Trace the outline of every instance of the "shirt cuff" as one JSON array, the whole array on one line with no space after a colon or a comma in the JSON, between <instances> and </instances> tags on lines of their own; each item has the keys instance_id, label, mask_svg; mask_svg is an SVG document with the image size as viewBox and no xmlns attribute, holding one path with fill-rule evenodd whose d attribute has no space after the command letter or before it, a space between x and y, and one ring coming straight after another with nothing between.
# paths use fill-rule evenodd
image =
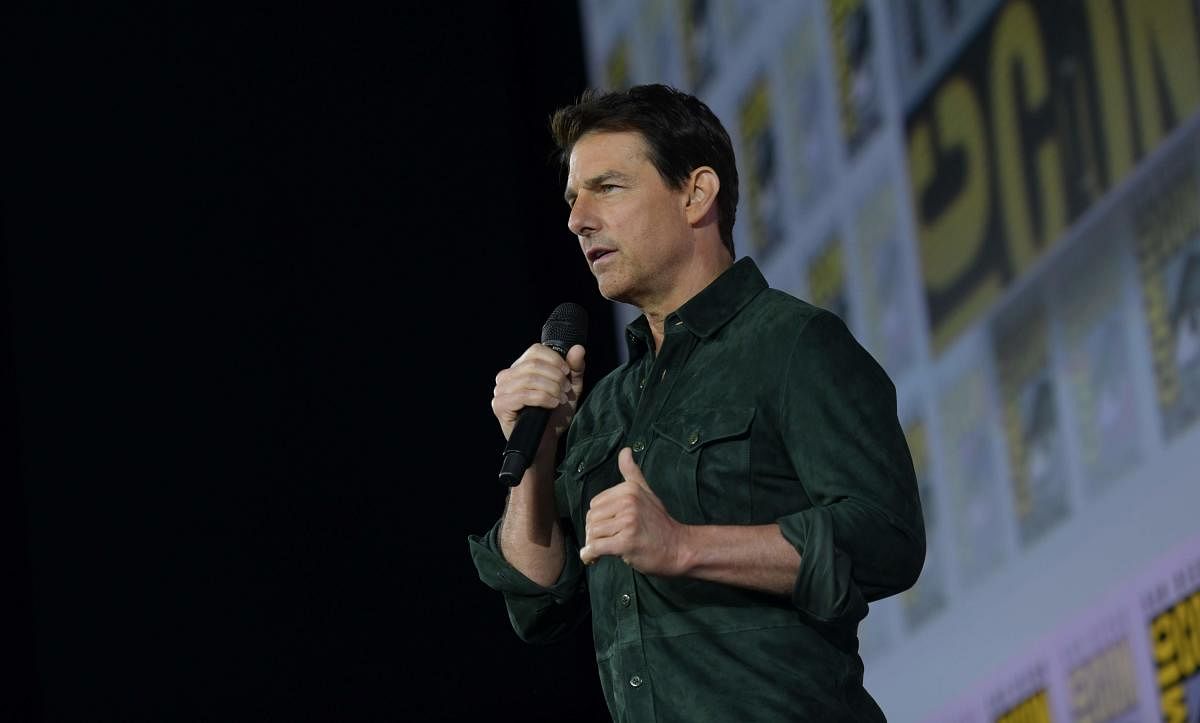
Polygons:
<instances>
[{"instance_id":1,"label":"shirt cuff","mask_svg":"<svg viewBox=\"0 0 1200 723\"><path fill-rule=\"evenodd\" d=\"M555 602L564 603L571 599L576 592L584 573L583 566L576 551L568 540L565 544L565 563L557 580L549 587L540 585L530 579L510 564L502 555L499 544L499 520L484 536L472 535L468 537L471 555L481 581L489 587L508 595L527 597L551 597Z\"/></svg>"},{"instance_id":2,"label":"shirt cuff","mask_svg":"<svg viewBox=\"0 0 1200 723\"><path fill-rule=\"evenodd\" d=\"M823 507L815 507L777 519L781 534L800 552L801 562L792 595L792 602L801 614L815 622L827 625L855 625L867 616L867 604L858 586L852 579L853 566L850 556L836 546L834 540L834 522L830 510Z\"/></svg>"}]
</instances>

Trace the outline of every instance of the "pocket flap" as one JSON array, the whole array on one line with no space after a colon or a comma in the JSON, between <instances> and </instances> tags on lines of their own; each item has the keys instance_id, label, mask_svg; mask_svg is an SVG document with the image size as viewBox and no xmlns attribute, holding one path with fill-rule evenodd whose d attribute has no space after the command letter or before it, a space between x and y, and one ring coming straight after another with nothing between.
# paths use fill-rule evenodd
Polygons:
<instances>
[{"instance_id":1,"label":"pocket flap","mask_svg":"<svg viewBox=\"0 0 1200 723\"><path fill-rule=\"evenodd\" d=\"M706 445L719 440L743 437L748 434L755 412L753 407L698 409L687 410L666 417L657 422L653 426L657 433L689 452L701 449Z\"/></svg>"},{"instance_id":2,"label":"pocket flap","mask_svg":"<svg viewBox=\"0 0 1200 723\"><path fill-rule=\"evenodd\" d=\"M610 432L600 433L575 442L565 457L559 470L560 474L568 476L581 476L586 475L606 460L612 453L623 437L625 429L618 429Z\"/></svg>"}]
</instances>

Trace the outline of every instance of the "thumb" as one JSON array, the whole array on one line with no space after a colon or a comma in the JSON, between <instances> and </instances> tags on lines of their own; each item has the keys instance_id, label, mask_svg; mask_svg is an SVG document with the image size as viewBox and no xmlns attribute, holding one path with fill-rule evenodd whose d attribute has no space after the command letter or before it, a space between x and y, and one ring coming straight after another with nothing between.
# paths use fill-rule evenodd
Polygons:
<instances>
[{"instance_id":1,"label":"thumb","mask_svg":"<svg viewBox=\"0 0 1200 723\"><path fill-rule=\"evenodd\" d=\"M619 453L618 458L619 469L624 480L642 485L643 486L648 486L640 469L634 460L632 450L628 447L623 447Z\"/></svg>"},{"instance_id":2,"label":"thumb","mask_svg":"<svg viewBox=\"0 0 1200 723\"><path fill-rule=\"evenodd\" d=\"M585 369L585 359L586 351L584 347L578 344L573 346L569 349L566 357L566 361L570 369L570 377L571 383L577 393L582 389L583 376Z\"/></svg>"}]
</instances>

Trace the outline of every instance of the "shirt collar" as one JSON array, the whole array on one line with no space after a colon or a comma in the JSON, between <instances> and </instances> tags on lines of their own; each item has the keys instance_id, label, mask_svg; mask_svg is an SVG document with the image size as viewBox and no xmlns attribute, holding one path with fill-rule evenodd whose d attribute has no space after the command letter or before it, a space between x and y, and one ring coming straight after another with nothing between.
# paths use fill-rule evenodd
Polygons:
<instances>
[{"instance_id":1,"label":"shirt collar","mask_svg":"<svg viewBox=\"0 0 1200 723\"><path fill-rule=\"evenodd\" d=\"M735 316L743 307L769 285L751 257L743 257L728 268L716 279L667 317L668 326L678 321L691 332L702 338L712 335ZM626 327L626 339L631 359L641 355L649 346L652 338L648 322L644 315L640 315Z\"/></svg>"}]
</instances>

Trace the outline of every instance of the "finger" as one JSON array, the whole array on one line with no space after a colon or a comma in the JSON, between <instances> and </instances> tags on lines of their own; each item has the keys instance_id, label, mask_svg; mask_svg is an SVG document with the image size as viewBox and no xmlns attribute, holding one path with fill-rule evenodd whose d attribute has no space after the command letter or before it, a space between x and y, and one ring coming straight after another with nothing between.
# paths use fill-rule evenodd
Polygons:
<instances>
[{"instance_id":1,"label":"finger","mask_svg":"<svg viewBox=\"0 0 1200 723\"><path fill-rule=\"evenodd\" d=\"M498 387L494 390L492 403L493 409L502 409L513 414L519 413L522 407L533 406L545 407L552 410L563 404L566 396L561 390L557 390L552 387L543 386L539 388L524 388Z\"/></svg>"},{"instance_id":2,"label":"finger","mask_svg":"<svg viewBox=\"0 0 1200 723\"><path fill-rule=\"evenodd\" d=\"M638 492L636 483L622 481L602 491L592 498L589 504L589 515L593 511L599 516L612 516L623 506L634 501Z\"/></svg>"},{"instance_id":3,"label":"finger","mask_svg":"<svg viewBox=\"0 0 1200 723\"><path fill-rule=\"evenodd\" d=\"M608 517L587 525L585 544L589 544L595 541L606 538L615 536L628 527L628 523L616 517Z\"/></svg>"},{"instance_id":4,"label":"finger","mask_svg":"<svg viewBox=\"0 0 1200 723\"><path fill-rule=\"evenodd\" d=\"M629 447L625 447L619 452L618 461L619 468L625 481L637 484L644 487L649 487L639 467L634 460L632 451Z\"/></svg>"},{"instance_id":5,"label":"finger","mask_svg":"<svg viewBox=\"0 0 1200 723\"><path fill-rule=\"evenodd\" d=\"M540 358L530 358L517 361L509 368L498 373L496 378L497 382L510 378L521 378L533 375L540 376L559 381L565 384L571 379L561 359L557 361Z\"/></svg>"},{"instance_id":6,"label":"finger","mask_svg":"<svg viewBox=\"0 0 1200 723\"><path fill-rule=\"evenodd\" d=\"M586 545L580 549L579 554L581 560L585 566L589 566L595 563L598 557L594 552L592 547L590 545Z\"/></svg>"},{"instance_id":7,"label":"finger","mask_svg":"<svg viewBox=\"0 0 1200 723\"><path fill-rule=\"evenodd\" d=\"M540 390L560 396L566 397L571 391L570 383L567 377L551 367L531 365L503 371L497 375L494 394L513 393L524 390Z\"/></svg>"},{"instance_id":8,"label":"finger","mask_svg":"<svg viewBox=\"0 0 1200 723\"><path fill-rule=\"evenodd\" d=\"M502 379L495 387L494 394L514 394L529 391L541 391L557 397L565 397L568 391L563 382L546 376L538 375L513 375Z\"/></svg>"},{"instance_id":9,"label":"finger","mask_svg":"<svg viewBox=\"0 0 1200 723\"><path fill-rule=\"evenodd\" d=\"M498 393L493 397L492 406L493 411L514 419L519 415L522 409L530 407L538 407L553 411L565 402L562 395L540 390L521 390L516 392L506 393Z\"/></svg>"},{"instance_id":10,"label":"finger","mask_svg":"<svg viewBox=\"0 0 1200 723\"><path fill-rule=\"evenodd\" d=\"M591 542L580 549L580 557L582 562L586 565L591 565L601 557L613 555L620 555L625 552L618 538L614 537L610 537Z\"/></svg>"},{"instance_id":11,"label":"finger","mask_svg":"<svg viewBox=\"0 0 1200 723\"><path fill-rule=\"evenodd\" d=\"M513 366L523 362L534 360L545 362L557 368L565 375L570 373L571 369L564 358L557 352L553 349L541 343L535 343L525 350L519 358L514 362Z\"/></svg>"}]
</instances>

